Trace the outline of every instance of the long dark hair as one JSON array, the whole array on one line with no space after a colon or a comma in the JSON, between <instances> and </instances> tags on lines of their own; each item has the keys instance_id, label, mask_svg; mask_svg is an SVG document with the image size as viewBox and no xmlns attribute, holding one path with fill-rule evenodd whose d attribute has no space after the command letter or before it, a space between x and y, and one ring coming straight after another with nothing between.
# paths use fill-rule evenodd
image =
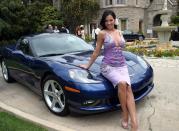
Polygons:
<instances>
[{"instance_id":1,"label":"long dark hair","mask_svg":"<svg viewBox=\"0 0 179 131\"><path fill-rule=\"evenodd\" d=\"M107 27L105 25L106 18L109 14L110 15L114 18L115 21L116 17L115 13L111 10L105 10L103 14L101 19L100 24L102 27L102 29L106 29ZM114 28L117 29L117 25L114 25Z\"/></svg>"}]
</instances>

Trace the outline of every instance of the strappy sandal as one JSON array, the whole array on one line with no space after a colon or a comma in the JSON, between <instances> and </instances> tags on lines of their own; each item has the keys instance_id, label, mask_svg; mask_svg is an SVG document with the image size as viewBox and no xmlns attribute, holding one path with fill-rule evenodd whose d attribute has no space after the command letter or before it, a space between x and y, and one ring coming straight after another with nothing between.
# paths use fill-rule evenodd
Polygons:
<instances>
[{"instance_id":1,"label":"strappy sandal","mask_svg":"<svg viewBox=\"0 0 179 131\"><path fill-rule=\"evenodd\" d=\"M123 122L125 121L121 120L121 124L122 128L127 129L129 128L128 122Z\"/></svg>"}]
</instances>

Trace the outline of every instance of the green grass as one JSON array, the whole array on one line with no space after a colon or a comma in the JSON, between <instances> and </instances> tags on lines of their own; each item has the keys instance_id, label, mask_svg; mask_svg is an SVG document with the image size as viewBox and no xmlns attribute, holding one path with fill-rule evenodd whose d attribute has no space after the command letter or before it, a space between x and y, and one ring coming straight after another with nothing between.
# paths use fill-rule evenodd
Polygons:
<instances>
[{"instance_id":1,"label":"green grass","mask_svg":"<svg viewBox=\"0 0 179 131\"><path fill-rule=\"evenodd\" d=\"M19 118L13 115L6 112L0 112L0 131L47 131L47 129L45 129L35 124L25 120Z\"/></svg>"}]
</instances>

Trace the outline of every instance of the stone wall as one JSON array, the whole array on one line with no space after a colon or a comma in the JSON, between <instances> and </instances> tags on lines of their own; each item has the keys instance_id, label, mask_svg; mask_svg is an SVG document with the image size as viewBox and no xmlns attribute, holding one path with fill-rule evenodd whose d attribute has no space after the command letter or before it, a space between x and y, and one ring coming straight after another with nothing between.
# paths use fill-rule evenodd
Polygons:
<instances>
[{"instance_id":1,"label":"stone wall","mask_svg":"<svg viewBox=\"0 0 179 131\"><path fill-rule=\"evenodd\" d=\"M139 30L139 21L142 20L143 20L144 16L144 10L142 8L138 8L135 7L131 8L116 8L112 9L115 11L117 17L120 18L127 18L128 20L128 24L127 22L128 29L133 30L131 31L138 32Z\"/></svg>"},{"instance_id":2,"label":"stone wall","mask_svg":"<svg viewBox=\"0 0 179 131\"><path fill-rule=\"evenodd\" d=\"M155 16L161 14L160 10L161 11L162 10L164 2L164 0L153 0L152 4L147 8L145 14L146 14L145 18L146 17L144 24L145 22L145 27L146 31L148 29L152 29L153 25L154 25L153 20ZM170 11L171 9L171 15L175 15L177 11L178 6L175 0L170 0L171 2L168 1L168 6L167 6ZM170 20L169 21L170 23Z\"/></svg>"},{"instance_id":3,"label":"stone wall","mask_svg":"<svg viewBox=\"0 0 179 131\"><path fill-rule=\"evenodd\" d=\"M113 4L111 5L105 6L105 0L96 0L99 2L101 10L100 9L99 17L92 22L96 22L98 25L101 18L101 16L104 10L109 9L113 10L116 14L117 18L124 18L128 20L128 24L127 26L129 30L133 30L134 32L138 32L139 30L139 22L140 20L143 21L142 30L143 28L142 32L146 35L147 29L152 29L153 24L153 20L155 16L159 14L159 12L163 7L164 0L153 0L152 4L151 2L150 4L150 0L138 0L138 4L136 6L136 0L126 0L126 4L122 5L117 5L115 4L115 0L113 0ZM168 0L168 9L172 10L172 14L176 14L177 10L177 0ZM60 0L52 0L57 2L57 3L53 5L59 6Z\"/></svg>"},{"instance_id":4,"label":"stone wall","mask_svg":"<svg viewBox=\"0 0 179 131\"><path fill-rule=\"evenodd\" d=\"M152 29L153 25L153 20L155 16L159 14L159 11L163 8L164 0L153 0L152 4L151 2L150 4L150 0L138 0L138 5L136 5L136 0L127 0L127 3L124 5L113 5L115 4L108 6L104 6L104 0L99 0L101 9L101 11L100 18L102 14L102 12L106 9L112 9L116 14L118 18L127 18L128 20L128 29L135 31L133 32L138 32L139 30L139 21L142 20L143 22L143 32L147 37L147 30L148 30ZM176 0L169 0L168 3L168 9L172 10L172 14L176 14L177 10L177 5Z\"/></svg>"},{"instance_id":5,"label":"stone wall","mask_svg":"<svg viewBox=\"0 0 179 131\"><path fill-rule=\"evenodd\" d=\"M127 0L127 3L124 5L114 5L114 4L109 6L105 6L104 3L105 1L104 0L100 0L101 14L99 15L102 15L102 12L107 9L110 9L114 11L117 17L118 18L123 19L127 19L128 23L127 21L127 29L131 30L135 32L138 32L139 30L139 20L144 21L144 16L145 8L148 6L149 2L148 0L138 0L138 4L136 6L136 1L134 0ZM142 29L142 32L146 31L144 29L144 23Z\"/></svg>"}]
</instances>

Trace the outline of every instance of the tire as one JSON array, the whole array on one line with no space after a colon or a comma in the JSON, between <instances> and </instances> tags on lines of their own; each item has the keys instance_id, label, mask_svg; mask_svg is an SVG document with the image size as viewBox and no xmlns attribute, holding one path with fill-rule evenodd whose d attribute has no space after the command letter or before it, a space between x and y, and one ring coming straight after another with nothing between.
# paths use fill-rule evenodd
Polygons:
<instances>
[{"instance_id":1,"label":"tire","mask_svg":"<svg viewBox=\"0 0 179 131\"><path fill-rule=\"evenodd\" d=\"M10 83L14 81L14 79L10 76L8 68L4 60L2 60L1 63L2 73L4 80L8 83Z\"/></svg>"},{"instance_id":2,"label":"tire","mask_svg":"<svg viewBox=\"0 0 179 131\"><path fill-rule=\"evenodd\" d=\"M69 110L67 101L67 97L63 87L60 83L57 77L53 76L54 75L50 75L46 77L43 81L42 86L42 90L43 98L45 102L46 105L51 112L57 115L61 116L65 116L69 114Z\"/></svg>"},{"instance_id":3,"label":"tire","mask_svg":"<svg viewBox=\"0 0 179 131\"><path fill-rule=\"evenodd\" d=\"M139 41L143 41L145 39L141 36L139 36Z\"/></svg>"}]
</instances>

